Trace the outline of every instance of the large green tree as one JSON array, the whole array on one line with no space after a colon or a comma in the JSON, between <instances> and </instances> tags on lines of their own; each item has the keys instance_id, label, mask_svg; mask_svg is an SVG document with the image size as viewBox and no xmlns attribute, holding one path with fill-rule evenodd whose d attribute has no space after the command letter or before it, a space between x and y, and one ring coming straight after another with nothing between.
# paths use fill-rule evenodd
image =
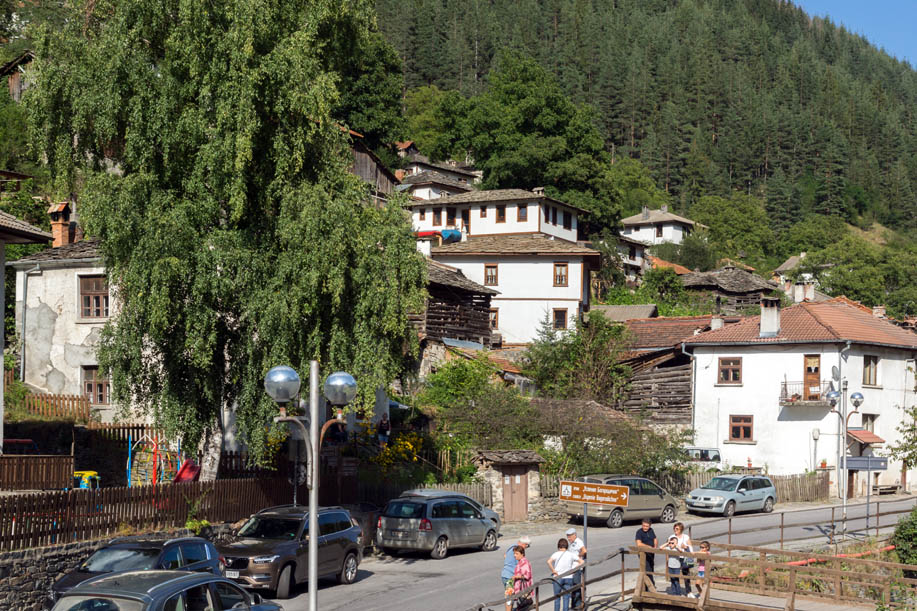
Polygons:
<instances>
[{"instance_id":1,"label":"large green tree","mask_svg":"<svg viewBox=\"0 0 917 611\"><path fill-rule=\"evenodd\" d=\"M267 426L276 410L261 387L269 367L286 362L305 375L309 359L318 359L326 373L338 368L350 370L359 381L361 405L368 405L376 388L387 385L397 373L413 337L406 315L422 306L424 268L399 201L372 205L367 186L347 171L353 160L343 126L355 114L344 79L359 77L359 68L376 60L361 54L377 48L373 10L367 2L320 0L214 0L72 0L65 28L41 30L36 47L37 85L28 91L33 144L47 157L59 190L79 193L79 211L89 233L98 238L118 307L99 345L99 363L110 372L117 401L143 410L191 445L203 438L217 444L221 409L234 409L244 439L256 455L263 451Z\"/></svg>"}]
</instances>

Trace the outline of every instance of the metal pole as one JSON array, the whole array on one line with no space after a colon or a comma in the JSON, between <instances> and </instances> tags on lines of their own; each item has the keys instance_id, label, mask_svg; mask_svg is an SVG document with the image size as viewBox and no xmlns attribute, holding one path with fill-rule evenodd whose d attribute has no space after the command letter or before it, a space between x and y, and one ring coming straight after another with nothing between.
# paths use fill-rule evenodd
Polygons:
<instances>
[{"instance_id":1,"label":"metal pole","mask_svg":"<svg viewBox=\"0 0 917 611\"><path fill-rule=\"evenodd\" d=\"M865 536L869 536L868 535L870 516L869 505L870 501L871 483L871 456L867 455L867 492L866 515L866 527Z\"/></svg>"},{"instance_id":2,"label":"metal pole","mask_svg":"<svg viewBox=\"0 0 917 611\"><path fill-rule=\"evenodd\" d=\"M310 437L312 448L315 448L309 467L311 471L311 486L309 490L309 534L308 557L308 573L309 607L310 611L318 611L317 597L318 581L318 539L319 535L318 518L318 493L320 473L319 464L320 458L319 435L319 364L313 359L310 363Z\"/></svg>"},{"instance_id":3,"label":"metal pole","mask_svg":"<svg viewBox=\"0 0 917 611\"><path fill-rule=\"evenodd\" d=\"M585 562L581 574L581 585L580 602L582 607L585 608L586 602L585 587L586 583L586 573ZM584 511L583 526L584 526L583 537L583 545L588 550L587 536L588 526L588 506L585 502L583 506Z\"/></svg>"},{"instance_id":4,"label":"metal pole","mask_svg":"<svg viewBox=\"0 0 917 611\"><path fill-rule=\"evenodd\" d=\"M847 380L843 380L842 385L842 419L843 423L841 444L842 454L844 461L842 470L843 478L842 519L842 535L846 540L847 526L847 504L849 476L846 462L847 450Z\"/></svg>"}]
</instances>

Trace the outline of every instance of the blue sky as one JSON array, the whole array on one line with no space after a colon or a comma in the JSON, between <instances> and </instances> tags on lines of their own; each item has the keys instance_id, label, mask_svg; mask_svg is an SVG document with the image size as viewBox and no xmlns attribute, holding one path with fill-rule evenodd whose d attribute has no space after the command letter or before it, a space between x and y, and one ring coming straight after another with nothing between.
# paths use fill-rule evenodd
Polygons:
<instances>
[{"instance_id":1,"label":"blue sky","mask_svg":"<svg viewBox=\"0 0 917 611\"><path fill-rule=\"evenodd\" d=\"M890 55L909 62L913 66L917 66L917 37L914 32L917 21L917 1L913 0L794 0L795 4L814 16L829 16L834 23L844 25L849 31L862 35L877 47L882 48Z\"/></svg>"}]
</instances>

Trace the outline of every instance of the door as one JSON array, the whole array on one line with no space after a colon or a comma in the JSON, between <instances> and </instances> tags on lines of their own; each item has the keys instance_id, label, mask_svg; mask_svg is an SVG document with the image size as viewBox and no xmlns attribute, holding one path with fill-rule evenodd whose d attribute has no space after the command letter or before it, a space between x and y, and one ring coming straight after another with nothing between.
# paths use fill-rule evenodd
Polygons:
<instances>
[{"instance_id":1,"label":"door","mask_svg":"<svg viewBox=\"0 0 917 611\"><path fill-rule=\"evenodd\" d=\"M755 498L756 486L754 478L744 478L739 483L736 489L736 511L746 511L757 507L757 503Z\"/></svg>"},{"instance_id":2,"label":"door","mask_svg":"<svg viewBox=\"0 0 917 611\"><path fill-rule=\"evenodd\" d=\"M661 515L664 508L664 493L657 485L647 480L641 480L641 490L647 512L646 516L657 520Z\"/></svg>"},{"instance_id":3,"label":"door","mask_svg":"<svg viewBox=\"0 0 917 611\"><path fill-rule=\"evenodd\" d=\"M461 215L462 225L464 228L466 233L471 234L470 217L470 209L466 208L461 211Z\"/></svg>"},{"instance_id":4,"label":"door","mask_svg":"<svg viewBox=\"0 0 917 611\"><path fill-rule=\"evenodd\" d=\"M200 542L185 542L180 545L182 560L182 564L181 568L185 570L201 572L213 572L207 550L204 544Z\"/></svg>"},{"instance_id":5,"label":"door","mask_svg":"<svg viewBox=\"0 0 917 611\"><path fill-rule=\"evenodd\" d=\"M320 536L318 544L318 571L319 575L327 575L336 572L343 561L343 557L341 547L335 544L335 533L337 529L337 513L325 513L319 515L319 528Z\"/></svg>"},{"instance_id":6,"label":"door","mask_svg":"<svg viewBox=\"0 0 917 611\"><path fill-rule=\"evenodd\" d=\"M627 507L623 509L625 519L630 520L650 515L647 506L648 498L644 494L642 480L635 478L626 478L628 479L608 480L606 484L611 485L624 486L628 487Z\"/></svg>"},{"instance_id":7,"label":"door","mask_svg":"<svg viewBox=\"0 0 917 611\"><path fill-rule=\"evenodd\" d=\"M459 509L463 533L463 539L462 543L465 545L478 545L483 543L484 537L487 531L491 525L490 521L485 519L481 513L469 503L465 501L457 501Z\"/></svg>"},{"instance_id":8,"label":"door","mask_svg":"<svg viewBox=\"0 0 917 611\"><path fill-rule=\"evenodd\" d=\"M502 470L504 477L503 493L504 509L504 521L508 522L517 521L525 521L527 517L527 469L523 466L504 466Z\"/></svg>"},{"instance_id":9,"label":"door","mask_svg":"<svg viewBox=\"0 0 917 611\"><path fill-rule=\"evenodd\" d=\"M821 390L820 367L820 355L805 355L804 388L803 390L804 400L809 401L816 401L820 399Z\"/></svg>"}]
</instances>

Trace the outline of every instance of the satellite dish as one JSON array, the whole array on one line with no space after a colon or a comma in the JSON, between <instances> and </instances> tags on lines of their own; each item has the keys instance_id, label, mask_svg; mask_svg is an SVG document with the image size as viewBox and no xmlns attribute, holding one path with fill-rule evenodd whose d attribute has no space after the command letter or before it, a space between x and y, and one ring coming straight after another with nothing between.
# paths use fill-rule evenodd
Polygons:
<instances>
[{"instance_id":1,"label":"satellite dish","mask_svg":"<svg viewBox=\"0 0 917 611\"><path fill-rule=\"evenodd\" d=\"M836 366L832 366L832 377L834 381L840 382L840 371L838 367Z\"/></svg>"}]
</instances>

